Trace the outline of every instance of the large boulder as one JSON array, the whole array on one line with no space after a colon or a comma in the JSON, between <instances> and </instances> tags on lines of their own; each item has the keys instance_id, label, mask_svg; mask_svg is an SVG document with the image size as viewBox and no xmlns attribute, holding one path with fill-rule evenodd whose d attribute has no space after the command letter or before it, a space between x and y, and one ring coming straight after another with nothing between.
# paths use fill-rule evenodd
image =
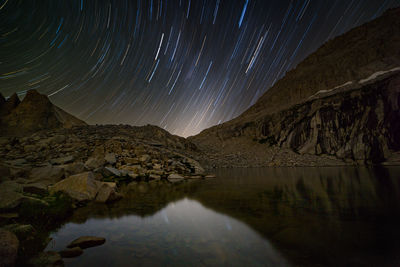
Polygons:
<instances>
[{"instance_id":1,"label":"large boulder","mask_svg":"<svg viewBox=\"0 0 400 267\"><path fill-rule=\"evenodd\" d=\"M15 265L15 263L17 256L19 246L19 242L16 236L12 232L2 229L0 229L0 266L4 267L13 266Z\"/></svg>"},{"instance_id":2,"label":"large boulder","mask_svg":"<svg viewBox=\"0 0 400 267\"><path fill-rule=\"evenodd\" d=\"M43 167L33 168L30 173L29 178L33 181L37 182L39 181L46 184L52 184L57 182L61 180L64 176L64 172L63 168L56 166L48 165Z\"/></svg>"},{"instance_id":3,"label":"large boulder","mask_svg":"<svg viewBox=\"0 0 400 267\"><path fill-rule=\"evenodd\" d=\"M77 174L84 172L87 170L87 169L84 163L80 162L76 162L72 163L63 165L60 165L61 168L63 168L66 176L69 176Z\"/></svg>"},{"instance_id":4,"label":"large boulder","mask_svg":"<svg viewBox=\"0 0 400 267\"><path fill-rule=\"evenodd\" d=\"M91 170L96 169L102 167L105 163L105 162L104 158L92 157L85 162L85 166L89 169Z\"/></svg>"},{"instance_id":5,"label":"large boulder","mask_svg":"<svg viewBox=\"0 0 400 267\"><path fill-rule=\"evenodd\" d=\"M50 192L53 193L58 192L62 192L68 195L73 199L79 202L83 201L89 201L95 199L99 186L99 182L95 180L94 174L91 172L86 172L79 174L73 175L57 183L50 187Z\"/></svg>"}]
</instances>

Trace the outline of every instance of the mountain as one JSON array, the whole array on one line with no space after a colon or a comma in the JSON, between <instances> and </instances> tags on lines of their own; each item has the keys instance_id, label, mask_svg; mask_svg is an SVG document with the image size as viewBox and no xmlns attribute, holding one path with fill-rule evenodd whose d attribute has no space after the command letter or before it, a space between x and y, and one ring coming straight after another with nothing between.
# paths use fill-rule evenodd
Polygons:
<instances>
[{"instance_id":1,"label":"mountain","mask_svg":"<svg viewBox=\"0 0 400 267\"><path fill-rule=\"evenodd\" d=\"M400 149L399 123L400 119L400 42L400 7L387 11L379 18L354 29L326 43L287 74L273 86L251 107L238 117L223 124L212 127L189 139L202 150L207 152L202 161L219 166L312 165L333 165L355 163L376 163L390 160Z\"/></svg>"},{"instance_id":2,"label":"mountain","mask_svg":"<svg viewBox=\"0 0 400 267\"><path fill-rule=\"evenodd\" d=\"M86 125L86 123L80 120L51 103L47 96L39 93L35 90L29 90L24 98L21 102L15 93L9 98L6 100L0 93L0 135L8 135L19 136L29 134L41 130L46 130L58 128L69 128L73 126Z\"/></svg>"}]
</instances>

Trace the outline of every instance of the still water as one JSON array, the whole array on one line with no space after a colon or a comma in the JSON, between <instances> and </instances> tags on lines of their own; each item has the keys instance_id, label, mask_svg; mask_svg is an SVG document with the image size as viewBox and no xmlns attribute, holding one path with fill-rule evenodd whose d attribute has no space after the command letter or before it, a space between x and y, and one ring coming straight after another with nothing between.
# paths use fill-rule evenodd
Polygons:
<instances>
[{"instance_id":1,"label":"still water","mask_svg":"<svg viewBox=\"0 0 400 267\"><path fill-rule=\"evenodd\" d=\"M71 219L52 235L53 239L46 250L63 250L69 242L80 236L91 235L106 237L106 243L102 246L86 249L82 255L73 259L65 259L65 266L351 266L400 266L400 167L375 168L282 168L228 169L216 170L217 179L186 182L173 185L159 182L131 184L123 188L126 198L112 205L91 205L77 210Z\"/></svg>"}]
</instances>

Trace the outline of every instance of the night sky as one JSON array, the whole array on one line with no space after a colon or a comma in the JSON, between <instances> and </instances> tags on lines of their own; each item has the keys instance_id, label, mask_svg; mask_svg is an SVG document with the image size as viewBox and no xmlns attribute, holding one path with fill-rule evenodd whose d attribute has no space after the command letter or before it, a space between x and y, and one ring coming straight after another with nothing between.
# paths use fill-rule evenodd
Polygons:
<instances>
[{"instance_id":1,"label":"night sky","mask_svg":"<svg viewBox=\"0 0 400 267\"><path fill-rule=\"evenodd\" d=\"M0 91L5 97L17 92L22 99L27 89L36 89L40 92L48 95L53 103L91 124L119 123L135 125L155 124L177 135L187 136L195 134L203 129L234 118L248 108L269 88L290 69L328 40L379 16L388 8L400 6L400 0L183 0L117 0L113 1L63 0L0 0Z\"/></svg>"}]
</instances>

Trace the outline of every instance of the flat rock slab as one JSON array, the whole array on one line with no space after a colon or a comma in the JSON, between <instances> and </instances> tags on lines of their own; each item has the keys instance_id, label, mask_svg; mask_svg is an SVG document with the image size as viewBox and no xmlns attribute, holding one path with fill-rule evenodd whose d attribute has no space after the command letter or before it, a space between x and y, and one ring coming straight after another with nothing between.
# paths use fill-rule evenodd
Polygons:
<instances>
[{"instance_id":1,"label":"flat rock slab","mask_svg":"<svg viewBox=\"0 0 400 267\"><path fill-rule=\"evenodd\" d=\"M61 251L59 253L62 258L72 258L80 256L83 252L83 251L80 247L76 246L78 247L69 248Z\"/></svg>"},{"instance_id":2,"label":"flat rock slab","mask_svg":"<svg viewBox=\"0 0 400 267\"><path fill-rule=\"evenodd\" d=\"M70 243L67 247L68 248L80 247L82 249L101 245L105 243L105 238L92 236L83 236L76 239Z\"/></svg>"}]
</instances>

